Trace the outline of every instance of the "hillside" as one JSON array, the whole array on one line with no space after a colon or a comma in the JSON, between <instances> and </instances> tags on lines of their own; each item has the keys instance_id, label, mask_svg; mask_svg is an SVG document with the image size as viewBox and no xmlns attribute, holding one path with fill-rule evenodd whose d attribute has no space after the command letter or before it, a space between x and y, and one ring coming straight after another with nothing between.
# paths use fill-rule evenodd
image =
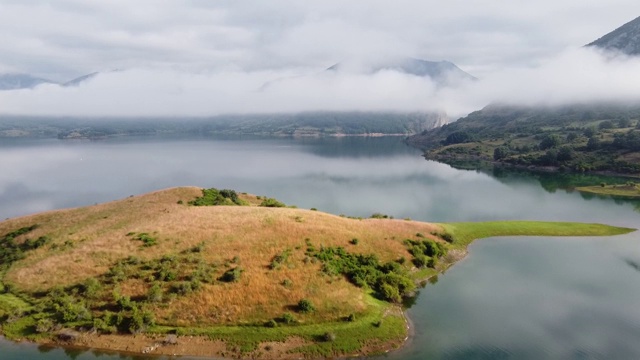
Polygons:
<instances>
[{"instance_id":1,"label":"hillside","mask_svg":"<svg viewBox=\"0 0 640 360\"><path fill-rule=\"evenodd\" d=\"M433 224L391 218L378 213L366 220L288 207L276 200L225 190L184 187L164 190L88 207L52 211L0 222L0 322L3 335L11 339L29 339L39 342L147 353L229 357L276 358L325 357L377 353L399 347L407 337L407 326L400 303L415 293L416 283L436 274L466 255L466 246L476 238L507 235L593 236L623 234L633 230L594 224L531 222L508 222Z\"/></svg>"},{"instance_id":2,"label":"hillside","mask_svg":"<svg viewBox=\"0 0 640 360\"><path fill-rule=\"evenodd\" d=\"M394 112L309 112L290 114L265 114L223 115L205 118L72 118L17 116L0 116L0 137L56 137L60 139L93 139L118 136L145 135L180 134L212 136L222 135L243 136L358 136L382 134L387 135L411 135L448 123L448 118L445 114L417 112L410 113Z\"/></svg>"},{"instance_id":3,"label":"hillside","mask_svg":"<svg viewBox=\"0 0 640 360\"><path fill-rule=\"evenodd\" d=\"M611 32L592 42L585 46L592 46L604 49L617 51L629 55L640 55L640 17L638 17L633 20L625 24Z\"/></svg>"},{"instance_id":4,"label":"hillside","mask_svg":"<svg viewBox=\"0 0 640 360\"><path fill-rule=\"evenodd\" d=\"M412 259L404 239L414 239L418 233L439 243L445 242L429 233L440 231L437 225L402 220L345 218L316 211L282 207L276 200L239 194L236 202L246 206L197 206L187 204L203 194L200 188L175 188L95 206L49 212L1 222L3 284L12 297L0 296L0 320L5 321L4 332L11 337L31 336L36 339L64 328L91 328L118 339L118 333L165 332L184 334L203 333L214 339L223 338L247 351L257 346L256 339L244 334L239 339L229 330L239 325L262 329L261 338L285 340L290 334L312 338L330 330L338 336L334 343L320 341L321 347L310 347L314 341L294 341L301 353L325 350L335 354L362 351L374 352L399 346L406 334L402 313L394 304L415 287L408 273L410 266L396 262L399 258ZM82 338L76 345L114 348L102 342L108 335ZM354 265L362 274L344 275L345 268ZM334 257L347 257L353 264L335 261ZM216 335L210 335L212 325L220 327ZM367 255L356 259L344 252ZM234 205L230 197L220 204ZM372 288L374 297L362 288Z\"/></svg>"},{"instance_id":5,"label":"hillside","mask_svg":"<svg viewBox=\"0 0 640 360\"><path fill-rule=\"evenodd\" d=\"M426 158L446 162L453 162L463 160L484 160L506 165L584 172L610 172L632 175L640 175L640 106L599 104L565 106L552 108L491 105L443 127L427 131L407 139L408 143L424 150Z\"/></svg>"}]
</instances>

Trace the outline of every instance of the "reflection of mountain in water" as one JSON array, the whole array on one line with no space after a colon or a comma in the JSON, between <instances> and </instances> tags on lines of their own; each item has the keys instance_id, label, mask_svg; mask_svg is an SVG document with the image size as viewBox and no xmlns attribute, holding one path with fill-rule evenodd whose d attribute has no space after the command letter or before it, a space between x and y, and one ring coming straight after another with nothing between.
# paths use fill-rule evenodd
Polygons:
<instances>
[{"instance_id":1,"label":"reflection of mountain in water","mask_svg":"<svg viewBox=\"0 0 640 360\"><path fill-rule=\"evenodd\" d=\"M488 175L507 185L511 185L537 183L546 191L550 193L554 193L559 190L563 190L568 193L574 192L576 187L597 185L601 183L614 184L623 184L629 181L629 179L620 177L590 174L536 171L532 170L498 166L488 162L453 161L446 163L453 168L461 170L471 170ZM636 211L640 211L640 200L604 195L600 195L591 193L579 192L580 196L585 200L589 200L597 198L603 198L610 199L617 204L633 204Z\"/></svg>"},{"instance_id":2,"label":"reflection of mountain in water","mask_svg":"<svg viewBox=\"0 0 640 360\"><path fill-rule=\"evenodd\" d=\"M420 156L420 151L403 143L399 137L369 137L351 136L353 137L331 138L303 138L298 141L305 145L303 149L321 157L334 158L371 158L392 157L404 155L416 156Z\"/></svg>"}]
</instances>

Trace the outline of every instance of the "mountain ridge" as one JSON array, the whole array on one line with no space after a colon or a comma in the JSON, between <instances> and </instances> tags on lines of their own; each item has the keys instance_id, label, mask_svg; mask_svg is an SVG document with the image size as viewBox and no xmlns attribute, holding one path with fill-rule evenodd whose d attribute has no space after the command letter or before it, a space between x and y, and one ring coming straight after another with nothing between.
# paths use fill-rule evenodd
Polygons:
<instances>
[{"instance_id":1,"label":"mountain ridge","mask_svg":"<svg viewBox=\"0 0 640 360\"><path fill-rule=\"evenodd\" d=\"M584 46L587 47L597 47L602 49L611 51L611 50L634 56L636 55L640 55L640 17L638 17L624 24L611 32Z\"/></svg>"}]
</instances>

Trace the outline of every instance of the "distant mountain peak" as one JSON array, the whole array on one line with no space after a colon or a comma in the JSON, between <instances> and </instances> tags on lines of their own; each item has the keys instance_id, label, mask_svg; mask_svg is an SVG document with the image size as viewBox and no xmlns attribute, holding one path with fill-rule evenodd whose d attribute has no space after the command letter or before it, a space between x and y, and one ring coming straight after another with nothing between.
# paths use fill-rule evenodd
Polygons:
<instances>
[{"instance_id":1,"label":"distant mountain peak","mask_svg":"<svg viewBox=\"0 0 640 360\"><path fill-rule=\"evenodd\" d=\"M448 61L432 61L417 59L409 57L396 58L398 59L374 62L364 65L360 64L360 69L366 73L375 73L385 70L391 70L407 74L423 77L428 77L435 81L438 85L449 85L461 80L478 80L475 77L465 72L453 63ZM336 63L327 69L327 71L341 71L350 65L343 63Z\"/></svg>"},{"instance_id":2,"label":"distant mountain peak","mask_svg":"<svg viewBox=\"0 0 640 360\"><path fill-rule=\"evenodd\" d=\"M638 17L633 20L625 24L611 32L588 44L585 46L593 46L607 50L619 51L620 52L629 55L640 55L640 17Z\"/></svg>"},{"instance_id":3,"label":"distant mountain peak","mask_svg":"<svg viewBox=\"0 0 640 360\"><path fill-rule=\"evenodd\" d=\"M70 86L78 86L82 83L86 81L91 79L100 74L100 72L94 72L92 73L83 75L72 80L66 82L61 85L66 87Z\"/></svg>"},{"instance_id":4,"label":"distant mountain peak","mask_svg":"<svg viewBox=\"0 0 640 360\"><path fill-rule=\"evenodd\" d=\"M0 74L0 91L5 90L13 90L29 88L33 88L41 84L51 84L56 82L51 81L47 79L37 77L27 74L12 73L8 74Z\"/></svg>"}]
</instances>

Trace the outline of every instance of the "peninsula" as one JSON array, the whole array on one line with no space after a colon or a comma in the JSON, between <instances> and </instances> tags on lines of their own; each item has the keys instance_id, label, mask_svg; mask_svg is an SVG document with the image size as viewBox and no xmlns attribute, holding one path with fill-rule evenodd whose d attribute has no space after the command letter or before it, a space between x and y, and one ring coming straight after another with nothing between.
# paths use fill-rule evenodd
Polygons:
<instances>
[{"instance_id":1,"label":"peninsula","mask_svg":"<svg viewBox=\"0 0 640 360\"><path fill-rule=\"evenodd\" d=\"M415 294L417 284L465 257L467 244L477 238L510 235L582 236L604 236L628 233L634 230L597 224L516 221L438 224L396 219L379 213L366 220L289 207L275 199L226 190L177 187L87 207L51 211L0 222L0 320L2 335L13 340L27 339L39 343L69 345L141 353L263 358L311 358L376 354L400 347L409 334L402 306L402 300Z\"/></svg>"}]
</instances>

